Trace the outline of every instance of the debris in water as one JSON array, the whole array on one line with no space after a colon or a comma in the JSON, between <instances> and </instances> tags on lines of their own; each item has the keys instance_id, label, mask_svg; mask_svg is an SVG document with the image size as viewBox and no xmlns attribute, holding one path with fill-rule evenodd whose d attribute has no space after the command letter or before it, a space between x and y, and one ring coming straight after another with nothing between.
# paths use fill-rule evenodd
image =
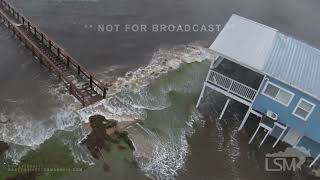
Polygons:
<instances>
[{"instance_id":1,"label":"debris in water","mask_svg":"<svg viewBox=\"0 0 320 180\"><path fill-rule=\"evenodd\" d=\"M123 139L126 144L128 144L131 150L135 150L134 144L133 143L130 138L129 139L128 132L126 131L121 131L123 132L117 131L115 133L118 137Z\"/></svg>"},{"instance_id":2,"label":"debris in water","mask_svg":"<svg viewBox=\"0 0 320 180\"><path fill-rule=\"evenodd\" d=\"M114 120L107 120L104 116L100 115L94 115L89 118L91 132L87 137L87 138L81 143L86 145L88 149L94 158L99 159L101 154L100 151L103 150L109 152L113 143L115 144L119 144L122 139L129 146L131 150L134 150L134 146L132 142L128 136L128 132L122 130L133 124L140 122L139 120L130 121L124 122L118 122ZM118 149L125 149L125 146L121 145L118 145Z\"/></svg>"},{"instance_id":3,"label":"debris in water","mask_svg":"<svg viewBox=\"0 0 320 180\"><path fill-rule=\"evenodd\" d=\"M110 168L111 169L109 165L105 162L103 165L103 170L106 172L110 172Z\"/></svg>"},{"instance_id":4,"label":"debris in water","mask_svg":"<svg viewBox=\"0 0 320 180\"><path fill-rule=\"evenodd\" d=\"M5 152L9 149L9 145L7 143L0 141L0 160L2 158Z\"/></svg>"},{"instance_id":5,"label":"debris in water","mask_svg":"<svg viewBox=\"0 0 320 180\"><path fill-rule=\"evenodd\" d=\"M39 174L36 172L26 172L28 173L23 173L22 175L22 173L17 175L13 177L9 177L5 180L36 180L36 179Z\"/></svg>"},{"instance_id":6,"label":"debris in water","mask_svg":"<svg viewBox=\"0 0 320 180\"><path fill-rule=\"evenodd\" d=\"M104 116L98 115L94 115L89 118L89 120L92 131L82 143L82 144L86 144L87 147L91 154L94 158L99 159L100 155L100 150L105 149L103 150L110 151L111 149L111 137L106 133L106 129L114 127L117 125L117 121L111 120L107 120Z\"/></svg>"}]
</instances>

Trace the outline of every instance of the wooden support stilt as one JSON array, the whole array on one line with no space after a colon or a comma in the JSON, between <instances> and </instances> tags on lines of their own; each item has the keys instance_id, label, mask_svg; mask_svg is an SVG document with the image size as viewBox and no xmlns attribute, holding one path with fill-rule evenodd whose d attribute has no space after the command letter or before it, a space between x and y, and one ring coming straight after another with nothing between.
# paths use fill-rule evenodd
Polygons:
<instances>
[{"instance_id":1,"label":"wooden support stilt","mask_svg":"<svg viewBox=\"0 0 320 180\"><path fill-rule=\"evenodd\" d=\"M229 98L226 102L224 107L220 115L219 119L221 120L223 117L228 106L230 102L230 100Z\"/></svg>"},{"instance_id":2,"label":"wooden support stilt","mask_svg":"<svg viewBox=\"0 0 320 180\"><path fill-rule=\"evenodd\" d=\"M72 94L72 87L73 86L69 85L69 93Z\"/></svg>"},{"instance_id":3,"label":"wooden support stilt","mask_svg":"<svg viewBox=\"0 0 320 180\"><path fill-rule=\"evenodd\" d=\"M39 61L41 66L43 63L42 57L43 58L41 54L39 54Z\"/></svg>"},{"instance_id":4,"label":"wooden support stilt","mask_svg":"<svg viewBox=\"0 0 320 180\"><path fill-rule=\"evenodd\" d=\"M21 41L22 41L21 36L20 34L17 34L18 39Z\"/></svg>"}]
</instances>

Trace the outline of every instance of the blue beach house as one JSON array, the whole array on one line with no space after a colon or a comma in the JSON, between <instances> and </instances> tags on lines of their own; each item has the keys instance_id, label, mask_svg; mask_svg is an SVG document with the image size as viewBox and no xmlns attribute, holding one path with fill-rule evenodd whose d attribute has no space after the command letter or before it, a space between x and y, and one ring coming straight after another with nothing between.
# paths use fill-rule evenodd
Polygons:
<instances>
[{"instance_id":1,"label":"blue beach house","mask_svg":"<svg viewBox=\"0 0 320 180\"><path fill-rule=\"evenodd\" d=\"M241 130L247 121L250 114L258 116L261 120L254 134L251 138L249 143L251 143L259 129L265 129L266 133L263 139L260 143L260 147L269 135L276 137L273 147L275 147L279 141L283 141L296 148L313 157L314 161L309 165L311 166L319 159L320 155L320 62L320 50L282 33L275 29L233 14L210 47L217 55L212 62L199 99L197 105L198 108L206 88L209 88L225 95L228 99L219 118L222 119L231 99L248 106L248 110L240 125L239 130Z\"/></svg>"}]
</instances>

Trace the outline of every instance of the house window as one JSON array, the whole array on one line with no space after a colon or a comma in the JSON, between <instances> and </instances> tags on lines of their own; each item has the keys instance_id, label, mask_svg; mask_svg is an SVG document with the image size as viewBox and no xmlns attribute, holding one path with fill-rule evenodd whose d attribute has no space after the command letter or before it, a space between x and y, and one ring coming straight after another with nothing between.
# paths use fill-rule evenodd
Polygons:
<instances>
[{"instance_id":1,"label":"house window","mask_svg":"<svg viewBox=\"0 0 320 180\"><path fill-rule=\"evenodd\" d=\"M294 96L294 94L272 83L268 82L264 89L263 94L268 97L286 106L289 106Z\"/></svg>"},{"instance_id":2,"label":"house window","mask_svg":"<svg viewBox=\"0 0 320 180\"><path fill-rule=\"evenodd\" d=\"M315 107L315 104L312 103L304 99L300 99L300 100L295 109L293 113L296 116L306 121L309 117L313 111Z\"/></svg>"}]
</instances>

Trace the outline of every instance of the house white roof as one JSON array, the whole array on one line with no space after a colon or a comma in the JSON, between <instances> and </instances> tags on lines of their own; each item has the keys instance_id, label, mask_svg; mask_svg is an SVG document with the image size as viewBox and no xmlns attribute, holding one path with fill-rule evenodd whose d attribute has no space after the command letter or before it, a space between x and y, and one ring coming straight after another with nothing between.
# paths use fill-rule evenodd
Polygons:
<instances>
[{"instance_id":1,"label":"house white roof","mask_svg":"<svg viewBox=\"0 0 320 180\"><path fill-rule=\"evenodd\" d=\"M210 48L214 51L224 57L246 67L275 78L304 92L320 100L320 85L319 81L320 77L320 50L317 49L303 42L297 40L282 33L275 29L233 14Z\"/></svg>"}]
</instances>

